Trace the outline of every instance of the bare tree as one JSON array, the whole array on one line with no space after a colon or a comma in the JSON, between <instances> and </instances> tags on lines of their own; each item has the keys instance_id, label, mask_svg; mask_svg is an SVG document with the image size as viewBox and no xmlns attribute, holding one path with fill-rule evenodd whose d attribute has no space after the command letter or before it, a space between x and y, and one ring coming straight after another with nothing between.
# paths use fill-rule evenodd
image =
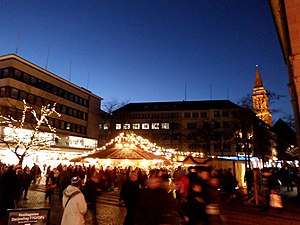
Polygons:
<instances>
[{"instance_id":1,"label":"bare tree","mask_svg":"<svg viewBox=\"0 0 300 225\"><path fill-rule=\"evenodd\" d=\"M116 99L112 99L111 101L104 103L102 109L103 107L103 111L107 112L110 115L112 115L113 111L114 111L124 106L130 102L129 100L125 100L120 102L120 101Z\"/></svg>"},{"instance_id":2,"label":"bare tree","mask_svg":"<svg viewBox=\"0 0 300 225\"><path fill-rule=\"evenodd\" d=\"M269 90L266 90L266 93L268 98L268 102L270 109L270 110L273 115L281 112L281 110L273 107L275 102L281 99L286 97L285 95L281 95L276 93ZM238 102L238 104L244 108L247 108L253 110L252 93L248 93L247 95L241 98Z\"/></svg>"},{"instance_id":3,"label":"bare tree","mask_svg":"<svg viewBox=\"0 0 300 225\"><path fill-rule=\"evenodd\" d=\"M56 103L51 107L50 105L42 106L38 115L35 110L30 106L29 107L24 99L23 101L23 109L21 119L16 119L9 115L7 116L0 115L0 123L6 125L11 129L11 134L9 138L5 137L1 137L0 141L5 144L8 149L9 149L15 154L19 161L19 164L22 165L23 161L26 156L30 155L29 151L32 147L37 146L37 147L44 146L49 144L49 140L41 139L40 136L41 132L41 128L44 124L48 127L51 132L55 133L56 129L50 125L48 121L48 117L55 113L60 118L60 114L56 112L55 107ZM27 116L33 116L34 120L34 124L29 124L26 126ZM33 125L33 129L26 133L26 127L28 127Z\"/></svg>"}]
</instances>

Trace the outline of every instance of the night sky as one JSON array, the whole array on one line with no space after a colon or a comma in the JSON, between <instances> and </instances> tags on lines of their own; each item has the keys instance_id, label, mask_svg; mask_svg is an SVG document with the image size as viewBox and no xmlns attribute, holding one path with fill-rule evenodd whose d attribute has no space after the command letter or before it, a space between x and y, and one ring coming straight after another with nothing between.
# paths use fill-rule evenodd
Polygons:
<instances>
[{"instance_id":1,"label":"night sky","mask_svg":"<svg viewBox=\"0 0 300 225\"><path fill-rule=\"evenodd\" d=\"M2 0L0 4L1 11L0 16L1 31L0 40L0 55L15 53L29 61L81 87L86 88L104 99L104 104L113 100L135 102L229 99L236 103L243 97L252 92L255 79L255 68L258 63L263 83L266 89L285 96L271 108L280 108L281 113L273 116L275 119L292 113L288 88L288 76L268 1L256 0L247 1L235 0L137 0L133 1L95 0L24 1Z\"/></svg>"}]
</instances>

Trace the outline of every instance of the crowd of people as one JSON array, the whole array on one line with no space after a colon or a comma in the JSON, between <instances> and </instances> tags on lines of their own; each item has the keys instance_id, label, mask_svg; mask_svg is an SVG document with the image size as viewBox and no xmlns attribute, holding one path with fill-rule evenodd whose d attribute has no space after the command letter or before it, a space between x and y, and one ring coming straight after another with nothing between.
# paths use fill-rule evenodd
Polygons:
<instances>
[{"instance_id":1,"label":"crowd of people","mask_svg":"<svg viewBox=\"0 0 300 225\"><path fill-rule=\"evenodd\" d=\"M201 225L222 224L222 218L220 213L222 194L228 199L232 198L237 182L230 168L211 171L211 167L192 167L184 168L180 167L174 168L152 168L147 169L128 167L124 168L107 166L106 168L101 167L78 165L64 165L60 164L56 167L44 165L41 170L35 163L32 167L9 166L0 163L0 209L1 217L7 216L6 210L18 207L18 201L22 199L28 201L28 190L31 185L41 182L41 177L45 175L45 200L51 202L54 196L54 191L59 193L58 198L64 209L61 225L74 224L84 224L88 214L90 224L97 224L96 213L96 197L104 191L119 191L119 198L120 204L124 204L127 210L123 225L157 225L161 224L176 225L182 224L189 225ZM293 189L293 184L298 176L291 175L290 169L284 168L275 172L262 170L259 186L263 194L266 189L266 199L272 189L276 188L280 179L286 186L288 191ZM245 176L248 194L253 193L254 176L252 169L247 169Z\"/></svg>"}]
</instances>

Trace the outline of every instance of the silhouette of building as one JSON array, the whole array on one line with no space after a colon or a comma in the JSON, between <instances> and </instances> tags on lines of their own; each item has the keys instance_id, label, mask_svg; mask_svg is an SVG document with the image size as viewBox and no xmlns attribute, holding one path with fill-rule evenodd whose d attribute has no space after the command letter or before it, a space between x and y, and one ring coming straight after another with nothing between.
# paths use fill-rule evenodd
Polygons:
<instances>
[{"instance_id":1,"label":"silhouette of building","mask_svg":"<svg viewBox=\"0 0 300 225\"><path fill-rule=\"evenodd\" d=\"M253 107L254 111L259 118L269 125L272 126L272 116L269 109L268 98L267 93L263 85L263 84L259 71L258 66L256 66L256 71L255 86L254 84L252 99L253 103Z\"/></svg>"},{"instance_id":2,"label":"silhouette of building","mask_svg":"<svg viewBox=\"0 0 300 225\"><path fill-rule=\"evenodd\" d=\"M298 147L300 143L300 111L299 107L300 103L300 44L300 19L299 15L300 9L300 1L298 0L290 1L292 0L269 0L270 5L272 12L273 17L281 47L285 63L286 63L288 72L289 83L288 85L291 97L291 101L294 112L295 120L295 124L297 139Z\"/></svg>"}]
</instances>

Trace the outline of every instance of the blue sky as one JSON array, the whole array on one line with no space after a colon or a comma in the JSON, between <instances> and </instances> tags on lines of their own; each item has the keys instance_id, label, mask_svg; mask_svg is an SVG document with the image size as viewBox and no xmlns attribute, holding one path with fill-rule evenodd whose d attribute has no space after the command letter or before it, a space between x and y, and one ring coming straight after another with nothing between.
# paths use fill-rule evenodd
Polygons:
<instances>
[{"instance_id":1,"label":"blue sky","mask_svg":"<svg viewBox=\"0 0 300 225\"><path fill-rule=\"evenodd\" d=\"M273 108L281 108L282 114L273 116L277 118L292 113L288 88L288 74L283 58L268 1L254 0L249 1L231 0L136 0L132 1L98 0L62 0L25 1L5 0L0 2L1 14L0 55L15 53L33 63L49 71L93 92L104 99L104 104L115 99L119 101L141 102L195 100L226 99L237 102L243 97L252 92L255 76L255 67L258 63L263 83L266 89L286 97L276 102Z\"/></svg>"}]
</instances>

